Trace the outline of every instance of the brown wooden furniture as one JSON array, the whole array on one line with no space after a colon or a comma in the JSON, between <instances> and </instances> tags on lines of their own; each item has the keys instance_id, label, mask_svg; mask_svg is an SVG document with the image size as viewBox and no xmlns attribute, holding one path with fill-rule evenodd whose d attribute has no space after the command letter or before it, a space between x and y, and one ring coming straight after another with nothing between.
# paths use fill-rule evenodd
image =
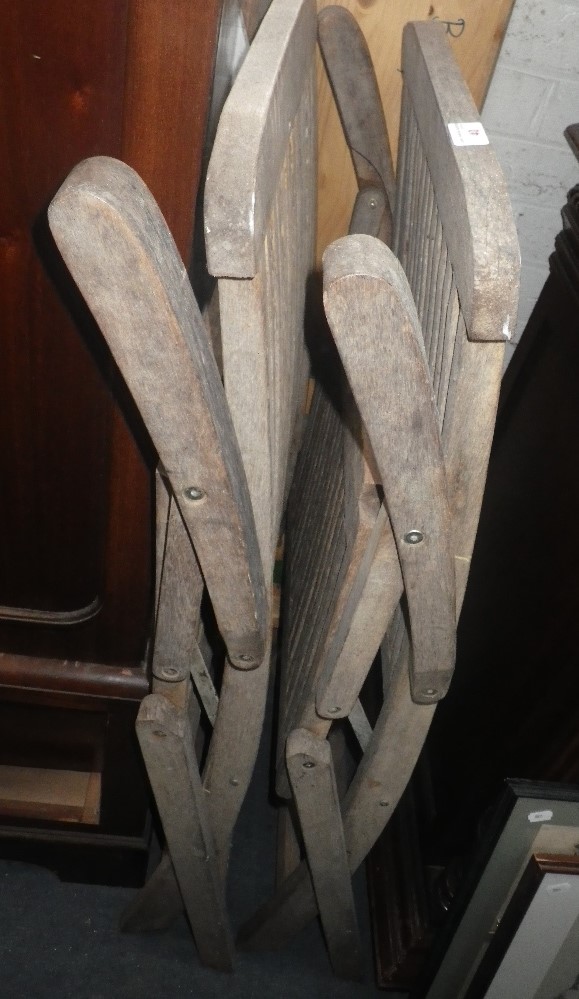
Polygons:
<instances>
[{"instance_id":1,"label":"brown wooden furniture","mask_svg":"<svg viewBox=\"0 0 579 999\"><path fill-rule=\"evenodd\" d=\"M3 357L0 398L0 513L3 525L0 567L0 697L7 725L20 730L17 755L23 766L41 770L53 728L61 767L70 772L79 766L77 731L82 712L97 717L93 755L105 797L106 773L117 767L120 781L139 789L130 826L143 852L147 835L147 803L132 728L138 705L150 683L144 663L152 608L152 515L150 445L84 304L63 268L46 226L46 206L72 167L85 156L100 153L119 156L138 168L159 200L185 260L189 258L220 3L214 0L199 7L184 0L106 0L98 5L57 0L48 6L17 0L1 9L0 126L3 154L0 169L0 335ZM99 823L61 823L56 806L49 818L39 786L32 790L26 816L0 804L0 845L17 849L17 838L83 840L129 836L125 805L118 791L102 800ZM105 732L123 725L124 751L117 752ZM3 744L0 766L9 766L16 749L7 738ZM42 716L43 748L34 739L35 718ZM70 727L69 747L59 731ZM23 705L30 704L30 723Z\"/></svg>"}]
</instances>

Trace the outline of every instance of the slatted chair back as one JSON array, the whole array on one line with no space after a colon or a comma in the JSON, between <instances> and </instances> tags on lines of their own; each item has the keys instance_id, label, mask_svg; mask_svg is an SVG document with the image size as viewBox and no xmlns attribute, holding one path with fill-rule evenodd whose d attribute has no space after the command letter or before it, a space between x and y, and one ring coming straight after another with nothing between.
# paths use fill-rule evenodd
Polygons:
<instances>
[{"instance_id":1,"label":"slatted chair back","mask_svg":"<svg viewBox=\"0 0 579 999\"><path fill-rule=\"evenodd\" d=\"M208 268L218 281L223 376L230 411L241 451L254 512L270 606L275 555L288 484L298 448L305 408L309 365L304 336L307 283L313 267L315 236L315 178L316 162L315 55L316 17L314 0L273 0L262 22L222 112L208 171L205 192L205 228ZM259 669L241 678L235 670L225 669L214 739L207 760L206 785L215 803L214 829L224 852L252 772L264 715L269 663L267 658Z\"/></svg>"},{"instance_id":2,"label":"slatted chair back","mask_svg":"<svg viewBox=\"0 0 579 999\"><path fill-rule=\"evenodd\" d=\"M284 505L288 468L292 465L304 410L309 365L304 340L305 285L312 270L315 229L315 185L316 139L314 58L315 50L315 5L309 0L274 0L262 23L222 113L209 166L205 191L205 227L208 269L218 280L223 370L228 402L242 451L256 518L266 578L270 579Z\"/></svg>"},{"instance_id":3,"label":"slatted chair back","mask_svg":"<svg viewBox=\"0 0 579 999\"><path fill-rule=\"evenodd\" d=\"M373 450L372 466L385 494L368 545L339 615L320 617L322 651L315 686L315 704L302 714L300 731L322 740L334 718L355 713L365 753L334 814L345 835L343 861L352 872L359 866L390 817L412 773L438 698L446 691L453 668L452 634L463 598L482 497L500 382L504 344L515 324L518 292L519 252L505 182L449 48L441 25L408 24L403 35L404 88L395 216L395 247L405 273L382 244L368 236L350 236L329 248L324 259L325 304L328 318ZM319 912L339 896L308 853L309 864L303 861L281 881L275 896L245 927L241 936L246 947L278 946ZM384 634L382 649L384 698L376 724L371 728L355 702ZM307 595L289 595L290 632L314 630L320 604L312 568ZM338 475L332 467L333 485L296 484L296 496L320 495L339 503ZM348 554L344 543L331 557L345 579ZM334 929L333 953L347 937ZM397 608L405 588L405 611ZM308 834L300 812L307 853ZM316 773L316 759L311 755L311 774ZM342 891L343 913L350 911ZM320 581L326 567L317 568Z\"/></svg>"}]
</instances>

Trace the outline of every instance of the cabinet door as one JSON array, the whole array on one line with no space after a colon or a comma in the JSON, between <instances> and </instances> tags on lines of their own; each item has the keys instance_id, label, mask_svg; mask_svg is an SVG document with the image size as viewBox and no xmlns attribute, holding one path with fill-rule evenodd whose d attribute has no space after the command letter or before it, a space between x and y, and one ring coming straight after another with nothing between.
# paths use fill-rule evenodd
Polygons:
<instances>
[{"instance_id":1,"label":"cabinet door","mask_svg":"<svg viewBox=\"0 0 579 999\"><path fill-rule=\"evenodd\" d=\"M60 260L46 225L46 207L71 168L87 155L106 154L126 160L140 172L161 205L184 258L189 259L219 10L218 0L200 5L182 0L54 0L49 4L17 0L0 6L0 144L0 442L0 649L6 652L117 663L137 662L144 652L151 607L153 549L151 475L155 456L99 333Z\"/></svg>"}]
</instances>

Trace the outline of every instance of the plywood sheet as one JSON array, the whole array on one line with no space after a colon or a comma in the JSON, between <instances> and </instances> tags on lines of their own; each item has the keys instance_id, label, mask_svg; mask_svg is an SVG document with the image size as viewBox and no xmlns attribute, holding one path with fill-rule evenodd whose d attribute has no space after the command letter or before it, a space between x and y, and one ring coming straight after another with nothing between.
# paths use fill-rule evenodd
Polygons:
<instances>
[{"instance_id":1,"label":"plywood sheet","mask_svg":"<svg viewBox=\"0 0 579 999\"><path fill-rule=\"evenodd\" d=\"M409 21L437 18L448 23L450 41L461 69L478 107L482 105L515 0L497 0L492 4L473 4L472 0L361 0L341 0L341 4L355 16L368 43L376 71L394 156L397 150L401 91L401 41L403 25ZM319 143L318 262L326 245L346 233L357 189L353 169L323 65L318 57ZM318 0L319 10L336 0Z\"/></svg>"}]
</instances>

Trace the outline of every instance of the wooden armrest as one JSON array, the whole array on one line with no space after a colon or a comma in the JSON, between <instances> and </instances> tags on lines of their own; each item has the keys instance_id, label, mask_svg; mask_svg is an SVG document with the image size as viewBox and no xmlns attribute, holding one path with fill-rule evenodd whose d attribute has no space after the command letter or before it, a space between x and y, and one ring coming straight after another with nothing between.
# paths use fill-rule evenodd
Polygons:
<instances>
[{"instance_id":1,"label":"wooden armrest","mask_svg":"<svg viewBox=\"0 0 579 999\"><path fill-rule=\"evenodd\" d=\"M324 255L324 299L326 314L372 446L380 474L404 580L412 638L411 684L414 701L429 704L446 694L454 666L456 622L454 561L450 545L450 512L436 407L416 310L407 280L399 263L385 245L371 236L347 236L331 245Z\"/></svg>"},{"instance_id":2,"label":"wooden armrest","mask_svg":"<svg viewBox=\"0 0 579 999\"><path fill-rule=\"evenodd\" d=\"M255 668L263 658L269 624L266 592L252 509L243 465L220 377L207 334L183 264L156 202L134 170L111 158L99 157L81 162L68 177L49 207L49 224L64 259L102 331L143 418L171 486L195 548L231 662L241 668Z\"/></svg>"}]
</instances>

